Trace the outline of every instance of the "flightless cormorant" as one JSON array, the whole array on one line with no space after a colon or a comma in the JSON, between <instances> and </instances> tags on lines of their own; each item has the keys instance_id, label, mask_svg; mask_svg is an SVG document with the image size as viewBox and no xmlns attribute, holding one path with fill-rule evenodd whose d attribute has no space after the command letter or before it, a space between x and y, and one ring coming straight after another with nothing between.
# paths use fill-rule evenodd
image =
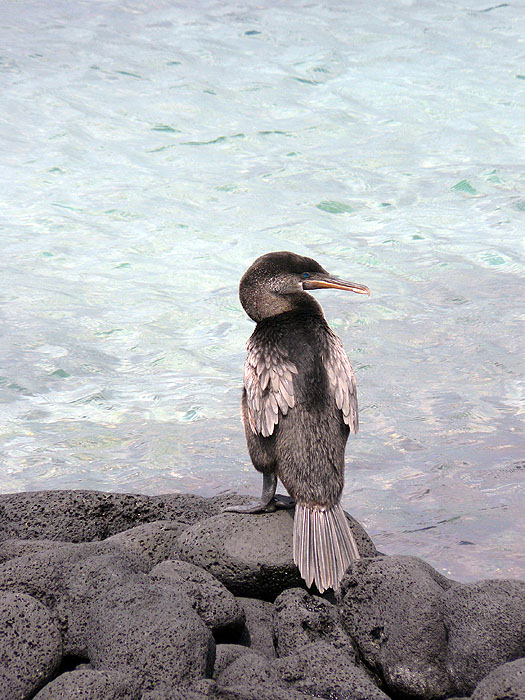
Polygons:
<instances>
[{"instance_id":1,"label":"flightless cormorant","mask_svg":"<svg viewBox=\"0 0 525 700\"><path fill-rule=\"evenodd\" d=\"M249 453L255 468L263 474L262 500L255 505L232 507L228 511L254 513L275 509L275 493L278 477L295 502L292 556L309 588L314 581L320 593L329 588L337 590L344 573L351 562L359 558L359 552L340 503L344 482L344 453L349 431L358 432L358 410L355 376L340 339L327 324L320 305L306 290L334 288L370 295L368 287L333 277L313 259L282 250L258 257L242 277L239 290L241 305L257 325L247 344L242 401L242 416Z\"/></svg>"}]
</instances>

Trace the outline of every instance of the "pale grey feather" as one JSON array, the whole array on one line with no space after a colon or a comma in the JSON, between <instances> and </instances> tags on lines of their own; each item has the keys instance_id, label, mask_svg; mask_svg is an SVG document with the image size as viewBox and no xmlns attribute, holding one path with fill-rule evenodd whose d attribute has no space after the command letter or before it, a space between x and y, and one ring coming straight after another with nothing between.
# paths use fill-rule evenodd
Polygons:
<instances>
[{"instance_id":1,"label":"pale grey feather","mask_svg":"<svg viewBox=\"0 0 525 700\"><path fill-rule=\"evenodd\" d=\"M295 406L293 375L297 373L297 367L288 359L286 350L275 346L270 349L266 348L250 340L247 345L248 352L244 367L244 386L246 390L249 423L252 431L265 437L271 436L279 420L279 414L286 415L289 409Z\"/></svg>"},{"instance_id":2,"label":"pale grey feather","mask_svg":"<svg viewBox=\"0 0 525 700\"><path fill-rule=\"evenodd\" d=\"M356 435L359 427L358 413L357 390L355 376L351 365L340 338L330 330L326 337L326 349L322 357L330 385L334 395L337 408L342 411L344 421L350 428Z\"/></svg>"},{"instance_id":3,"label":"pale grey feather","mask_svg":"<svg viewBox=\"0 0 525 700\"><path fill-rule=\"evenodd\" d=\"M296 504L294 520L293 541L293 559L308 587L314 583L321 593L330 588L338 590L345 571L352 562L360 558L356 543L340 503L328 509Z\"/></svg>"}]
</instances>

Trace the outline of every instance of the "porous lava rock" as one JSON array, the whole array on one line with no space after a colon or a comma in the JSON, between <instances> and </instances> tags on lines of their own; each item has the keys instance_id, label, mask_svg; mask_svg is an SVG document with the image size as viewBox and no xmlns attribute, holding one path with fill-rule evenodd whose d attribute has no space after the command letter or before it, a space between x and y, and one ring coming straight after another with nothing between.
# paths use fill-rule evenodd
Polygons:
<instances>
[{"instance_id":1,"label":"porous lava rock","mask_svg":"<svg viewBox=\"0 0 525 700\"><path fill-rule=\"evenodd\" d=\"M64 673L47 685L35 696L34 700L140 700L142 695L139 679L131 674L118 671L101 671L90 669L82 669Z\"/></svg>"},{"instance_id":2,"label":"porous lava rock","mask_svg":"<svg viewBox=\"0 0 525 700\"><path fill-rule=\"evenodd\" d=\"M257 652L251 651L248 654L240 655L219 674L216 680L219 687L256 686L270 686L285 687L278 672L267 657Z\"/></svg>"},{"instance_id":3,"label":"porous lava rock","mask_svg":"<svg viewBox=\"0 0 525 700\"><path fill-rule=\"evenodd\" d=\"M192 691L186 688L184 690L178 689L171 690L167 688L161 689L154 689L156 690L146 692L141 696L141 700L207 700L212 696L203 694L200 692Z\"/></svg>"},{"instance_id":4,"label":"porous lava rock","mask_svg":"<svg viewBox=\"0 0 525 700\"><path fill-rule=\"evenodd\" d=\"M443 617L448 639L447 658L446 667L457 694L470 695L478 683L491 671L502 664L525 656L525 582L514 580L486 580L478 582L453 586L443 597Z\"/></svg>"},{"instance_id":5,"label":"porous lava rock","mask_svg":"<svg viewBox=\"0 0 525 700\"><path fill-rule=\"evenodd\" d=\"M274 627L278 656L287 656L315 641L326 641L338 649L344 649L346 653L353 657L355 656L351 641L342 626L338 609L327 600L318 596L311 595L303 589L293 588L282 592L275 601Z\"/></svg>"},{"instance_id":6,"label":"porous lava rock","mask_svg":"<svg viewBox=\"0 0 525 700\"><path fill-rule=\"evenodd\" d=\"M68 543L53 540L15 539L3 540L0 544L0 564L15 558L26 554L31 555L38 553L56 549L61 544L67 545Z\"/></svg>"},{"instance_id":7,"label":"porous lava rock","mask_svg":"<svg viewBox=\"0 0 525 700\"><path fill-rule=\"evenodd\" d=\"M121 494L82 490L58 490L29 492L10 494L0 494L0 541L13 538L61 540L71 542L89 542L103 539L141 524L158 520L180 521L191 524L220 512L226 499L216 501L189 494L171 494L156 496L148 496L136 494Z\"/></svg>"},{"instance_id":8,"label":"porous lava rock","mask_svg":"<svg viewBox=\"0 0 525 700\"><path fill-rule=\"evenodd\" d=\"M161 683L171 686L189 685L193 681L212 675L215 652L215 644L211 632L192 607L187 597L171 585L152 582L146 584L131 584L112 588L109 593L100 596L91 606L88 635L88 657L96 670L136 670L142 678L144 690L153 689Z\"/></svg>"},{"instance_id":9,"label":"porous lava rock","mask_svg":"<svg viewBox=\"0 0 525 700\"><path fill-rule=\"evenodd\" d=\"M217 697L221 700L318 700L318 698L295 691L291 689L285 689L274 686L263 686L255 684L256 685L242 685L237 687L229 686L231 687L221 688Z\"/></svg>"},{"instance_id":10,"label":"porous lava rock","mask_svg":"<svg viewBox=\"0 0 525 700\"><path fill-rule=\"evenodd\" d=\"M64 647L68 654L83 656L87 654L88 644L88 624L91 608L91 604L101 596L105 596L115 587L134 583L138 585L147 583L147 578L144 572L140 571L133 561L119 552L95 554L83 557L72 566L71 570L67 572L64 582L64 592L57 606L57 612L63 625Z\"/></svg>"},{"instance_id":11,"label":"porous lava rock","mask_svg":"<svg viewBox=\"0 0 525 700\"><path fill-rule=\"evenodd\" d=\"M524 700L525 696L525 657L520 659L510 662L504 664L491 671L478 685L471 696L472 700Z\"/></svg>"},{"instance_id":12,"label":"porous lava rock","mask_svg":"<svg viewBox=\"0 0 525 700\"><path fill-rule=\"evenodd\" d=\"M365 671L357 665L354 655L348 653L344 648L337 648L325 641L319 641L307 645L288 656L278 659L273 666L278 670L282 679L292 688L303 693L308 693L319 698L326 698L330 700L388 700L388 696L375 685Z\"/></svg>"},{"instance_id":13,"label":"porous lava rock","mask_svg":"<svg viewBox=\"0 0 525 700\"><path fill-rule=\"evenodd\" d=\"M205 685L205 683L212 683L214 682L205 680L196 682L193 686L182 688L169 688L165 686L161 688L159 687L151 691L147 691L141 696L141 700L213 700L218 698L214 685Z\"/></svg>"},{"instance_id":14,"label":"porous lava rock","mask_svg":"<svg viewBox=\"0 0 525 700\"><path fill-rule=\"evenodd\" d=\"M26 593L34 597L50 609L63 636L64 654L82 655L86 653L86 627L91 602L101 593L105 593L115 586L130 582L147 582L143 560L122 550L112 544L95 542L89 543L60 545L53 549L25 555L9 560L0 566L0 589Z\"/></svg>"},{"instance_id":15,"label":"porous lava rock","mask_svg":"<svg viewBox=\"0 0 525 700\"><path fill-rule=\"evenodd\" d=\"M217 680L218 697L223 700L305 700L305 695L286 687L287 685L281 678L279 671L275 668L270 659L259 653L250 651L249 653L239 656L218 675Z\"/></svg>"},{"instance_id":16,"label":"porous lava rock","mask_svg":"<svg viewBox=\"0 0 525 700\"><path fill-rule=\"evenodd\" d=\"M175 494L155 497L89 492L57 492L0 497L0 700L60 700L310 700L382 700L386 697L409 700L463 700L473 690L472 700L522 700L524 667L524 645L525 583L516 581L486 581L464 584L451 581L415 557L378 555L370 539L354 520L353 528L362 556L346 573L339 592L317 595L315 589L308 592L292 561L292 511L283 509L263 515L223 513L222 508L250 500L230 493L210 499Z\"/></svg>"},{"instance_id":17,"label":"porous lava rock","mask_svg":"<svg viewBox=\"0 0 525 700\"><path fill-rule=\"evenodd\" d=\"M235 595L273 600L286 587L301 585L301 578L293 562L291 544L293 519L290 511L283 510L273 513L252 515L232 513L222 513L192 526L185 530L179 538L179 557L201 567L214 575Z\"/></svg>"},{"instance_id":18,"label":"porous lava rock","mask_svg":"<svg viewBox=\"0 0 525 700\"><path fill-rule=\"evenodd\" d=\"M52 676L58 667L62 657L62 640L58 629L48 609L37 600L28 595L19 593L5 593L0 596L0 696L3 700L21 700L29 697Z\"/></svg>"},{"instance_id":19,"label":"porous lava rock","mask_svg":"<svg viewBox=\"0 0 525 700\"><path fill-rule=\"evenodd\" d=\"M243 597L238 597L237 600L242 607L245 615L245 625L237 643L247 646L252 650L260 653L269 658L274 658L276 654L274 639L274 605L266 601Z\"/></svg>"},{"instance_id":20,"label":"porous lava rock","mask_svg":"<svg viewBox=\"0 0 525 700\"><path fill-rule=\"evenodd\" d=\"M271 660L259 653L250 651L246 654L240 655L222 671L218 674L217 681L218 697L222 700L304 700L312 697L308 694L304 694L294 690L290 685L283 680L279 671Z\"/></svg>"},{"instance_id":21,"label":"porous lava rock","mask_svg":"<svg viewBox=\"0 0 525 700\"><path fill-rule=\"evenodd\" d=\"M398 555L362 559L353 563L344 576L340 593L343 626L357 646L360 653L370 667L384 679L388 687L396 693L425 698L437 698L453 695L453 687L446 670L447 639L442 617L442 594L452 583L419 558Z\"/></svg>"},{"instance_id":22,"label":"porous lava rock","mask_svg":"<svg viewBox=\"0 0 525 700\"><path fill-rule=\"evenodd\" d=\"M256 514L223 513L200 522L186 529L179 538L178 556L207 570L219 579L231 591L237 596L254 597L271 601L285 589L305 585L293 561L292 547L293 525L293 510L283 509L274 513ZM373 556L376 552L375 547L362 528L350 520L363 556Z\"/></svg>"},{"instance_id":23,"label":"porous lava rock","mask_svg":"<svg viewBox=\"0 0 525 700\"><path fill-rule=\"evenodd\" d=\"M238 658L243 655L250 653L250 649L246 646L238 644L216 644L216 653L213 677L216 680L223 671Z\"/></svg>"},{"instance_id":24,"label":"porous lava rock","mask_svg":"<svg viewBox=\"0 0 525 700\"><path fill-rule=\"evenodd\" d=\"M155 521L143 524L111 536L105 539L104 542L142 558L149 569L169 558L179 536L188 525L177 521Z\"/></svg>"},{"instance_id":25,"label":"porous lava rock","mask_svg":"<svg viewBox=\"0 0 525 700\"><path fill-rule=\"evenodd\" d=\"M175 587L189 598L192 606L211 630L218 636L233 633L243 627L245 620L245 613L239 602L227 588L216 578L211 574L203 569L185 561L167 559L153 568L150 573L150 578L154 581L168 583Z\"/></svg>"}]
</instances>

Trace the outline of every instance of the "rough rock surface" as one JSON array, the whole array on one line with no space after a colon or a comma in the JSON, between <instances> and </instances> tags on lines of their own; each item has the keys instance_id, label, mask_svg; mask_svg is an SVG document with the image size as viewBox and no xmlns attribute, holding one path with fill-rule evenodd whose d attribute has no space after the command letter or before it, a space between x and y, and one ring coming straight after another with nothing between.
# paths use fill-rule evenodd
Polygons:
<instances>
[{"instance_id":1,"label":"rough rock surface","mask_svg":"<svg viewBox=\"0 0 525 700\"><path fill-rule=\"evenodd\" d=\"M158 583L115 586L108 594L99 597L91 606L88 641L88 654L93 667L102 670L117 669L121 670L132 669L138 672L143 679L145 689L154 689L157 683L166 683L175 687L212 675L215 652L215 646L211 632L191 606L186 596L170 585Z\"/></svg>"},{"instance_id":2,"label":"rough rock surface","mask_svg":"<svg viewBox=\"0 0 525 700\"><path fill-rule=\"evenodd\" d=\"M418 558L379 555L359 525L353 526L363 557L347 571L339 594L314 595L306 590L291 557L292 519L290 510L256 516L220 512L226 505L247 501L244 497L227 495L209 499L176 495L153 497L85 492L43 493L0 497L0 700L297 700L383 700L387 698L422 700L463 699L473 690L472 700L524 700L525 648L525 583L517 581L483 581L466 585L450 581Z\"/></svg>"},{"instance_id":3,"label":"rough rock surface","mask_svg":"<svg viewBox=\"0 0 525 700\"><path fill-rule=\"evenodd\" d=\"M282 510L271 514L249 515L230 513L223 513L196 524L186 530L179 538L179 556L183 559L203 568L213 574L235 595L261 598L271 600L287 587L301 585L301 579L298 571L293 562L291 545L292 527L292 517L289 511Z\"/></svg>"},{"instance_id":4,"label":"rough rock surface","mask_svg":"<svg viewBox=\"0 0 525 700\"><path fill-rule=\"evenodd\" d=\"M28 697L48 680L57 668L61 659L62 643L59 631L46 607L30 596L18 593L4 593L0 598L0 697L4 700L17 700Z\"/></svg>"},{"instance_id":5,"label":"rough rock surface","mask_svg":"<svg viewBox=\"0 0 525 700\"><path fill-rule=\"evenodd\" d=\"M190 524L219 513L225 500L207 499L193 495L171 494L151 497L134 494L118 494L93 491L58 491L29 492L12 494L0 494L0 541L15 537L23 539L48 539L75 542L88 542L102 539L140 524L157 520L181 521Z\"/></svg>"},{"instance_id":6,"label":"rough rock surface","mask_svg":"<svg viewBox=\"0 0 525 700\"><path fill-rule=\"evenodd\" d=\"M113 545L131 554L141 557L149 568L153 567L169 558L179 536L188 525L184 523L175 521L153 521L116 534L103 541L109 544Z\"/></svg>"},{"instance_id":7,"label":"rough rock surface","mask_svg":"<svg viewBox=\"0 0 525 700\"><path fill-rule=\"evenodd\" d=\"M247 514L224 513L195 524L184 531L179 539L179 557L209 571L236 595L271 600L288 587L305 586L293 561L292 544L293 510L280 510L275 513L251 515ZM362 556L373 556L377 551L364 531L351 521Z\"/></svg>"},{"instance_id":8,"label":"rough rock surface","mask_svg":"<svg viewBox=\"0 0 525 700\"><path fill-rule=\"evenodd\" d=\"M347 653L345 649L337 648L327 642L322 641L307 645L293 654L282 658L275 662L274 667L279 671L281 678L295 690L331 700L388 700L388 696L383 693L370 679L366 672L356 664L354 656Z\"/></svg>"},{"instance_id":9,"label":"rough rock surface","mask_svg":"<svg viewBox=\"0 0 525 700\"><path fill-rule=\"evenodd\" d=\"M269 658L274 658L276 655L274 640L274 605L268 602L251 598L238 597L237 600L244 610L245 616L245 626L239 638L238 643L247 646L252 650L260 653Z\"/></svg>"},{"instance_id":10,"label":"rough rock surface","mask_svg":"<svg viewBox=\"0 0 525 700\"><path fill-rule=\"evenodd\" d=\"M443 596L444 623L448 633L447 670L457 694L469 695L480 681L491 671L502 664L525 656L525 582L510 580L488 580L475 583L455 586Z\"/></svg>"},{"instance_id":11,"label":"rough rock surface","mask_svg":"<svg viewBox=\"0 0 525 700\"><path fill-rule=\"evenodd\" d=\"M216 680L223 671L239 657L250 653L250 649L245 646L237 644L218 644L216 647L216 654L213 678Z\"/></svg>"},{"instance_id":12,"label":"rough rock surface","mask_svg":"<svg viewBox=\"0 0 525 700\"><path fill-rule=\"evenodd\" d=\"M217 681L218 697L224 700L303 700L312 696L294 691L281 677L279 671L269 659L261 654L251 651L248 653L240 656L218 675Z\"/></svg>"},{"instance_id":13,"label":"rough rock surface","mask_svg":"<svg viewBox=\"0 0 525 700\"><path fill-rule=\"evenodd\" d=\"M199 691L194 691L186 688L182 690L180 689L171 689L165 688L163 689L156 689L145 693L141 696L141 700L207 700L216 696L212 694L204 694Z\"/></svg>"},{"instance_id":14,"label":"rough rock surface","mask_svg":"<svg viewBox=\"0 0 525 700\"><path fill-rule=\"evenodd\" d=\"M337 608L325 599L318 596L311 596L304 589L295 588L284 591L275 601L275 612L274 625L278 656L286 656L315 641L327 641L336 648L344 649L350 656L356 657L350 639L343 629Z\"/></svg>"},{"instance_id":15,"label":"rough rock surface","mask_svg":"<svg viewBox=\"0 0 525 700\"><path fill-rule=\"evenodd\" d=\"M219 687L256 686L266 686L271 687L275 686L284 688L285 684L281 679L279 672L272 665L271 661L265 656L256 652L250 651L249 653L239 656L219 674L216 680Z\"/></svg>"},{"instance_id":16,"label":"rough rock surface","mask_svg":"<svg viewBox=\"0 0 525 700\"><path fill-rule=\"evenodd\" d=\"M217 697L221 700L318 700L309 694L304 694L289 688L285 689L275 686L265 686L256 684L233 686L221 688Z\"/></svg>"},{"instance_id":17,"label":"rough rock surface","mask_svg":"<svg viewBox=\"0 0 525 700\"><path fill-rule=\"evenodd\" d=\"M450 587L450 582L418 558L403 556L383 556L354 562L345 575L341 589L343 625L346 631L353 639L366 662L385 679L388 686L396 692L416 696L435 698L453 694L453 688L445 668L447 645L446 634L442 619L441 606L443 592Z\"/></svg>"},{"instance_id":18,"label":"rough rock surface","mask_svg":"<svg viewBox=\"0 0 525 700\"><path fill-rule=\"evenodd\" d=\"M176 587L190 599L192 606L205 622L217 635L230 633L243 627L245 619L245 615L243 609L231 592L210 573L188 562L167 559L153 568L150 573L150 578L154 581L168 583Z\"/></svg>"},{"instance_id":19,"label":"rough rock surface","mask_svg":"<svg viewBox=\"0 0 525 700\"><path fill-rule=\"evenodd\" d=\"M142 694L138 678L129 673L124 673L117 671L75 670L62 674L44 688L35 696L34 700L140 700Z\"/></svg>"},{"instance_id":20,"label":"rough rock surface","mask_svg":"<svg viewBox=\"0 0 525 700\"><path fill-rule=\"evenodd\" d=\"M61 542L52 540L12 539L0 541L0 564L11 559L27 554L30 555L51 550L55 550Z\"/></svg>"},{"instance_id":21,"label":"rough rock surface","mask_svg":"<svg viewBox=\"0 0 525 700\"><path fill-rule=\"evenodd\" d=\"M525 697L525 658L521 658L517 660L503 664L495 669L479 683L472 695L472 700L523 700Z\"/></svg>"},{"instance_id":22,"label":"rough rock surface","mask_svg":"<svg viewBox=\"0 0 525 700\"><path fill-rule=\"evenodd\" d=\"M60 545L56 549L39 552L34 555L27 554L10 560L0 566L0 589L25 593L29 594L50 608L63 636L64 654L86 654L85 632L90 604L100 593L109 591L113 586L132 581L138 582L147 581L142 560L121 550L114 545L96 542L91 543Z\"/></svg>"}]
</instances>

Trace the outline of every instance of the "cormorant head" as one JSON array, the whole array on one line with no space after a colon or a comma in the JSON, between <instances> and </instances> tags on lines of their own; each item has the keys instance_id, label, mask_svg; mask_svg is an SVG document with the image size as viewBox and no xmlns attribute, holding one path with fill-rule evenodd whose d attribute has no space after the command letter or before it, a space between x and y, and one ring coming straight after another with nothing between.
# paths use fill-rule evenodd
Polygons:
<instances>
[{"instance_id":1,"label":"cormorant head","mask_svg":"<svg viewBox=\"0 0 525 700\"><path fill-rule=\"evenodd\" d=\"M313 259L285 251L268 253L260 257L250 266L241 279L239 290L241 304L248 315L256 322L288 311L306 309L322 312L319 305L305 290L328 288L340 289L369 295L370 291L366 286L345 281L332 276Z\"/></svg>"}]
</instances>

